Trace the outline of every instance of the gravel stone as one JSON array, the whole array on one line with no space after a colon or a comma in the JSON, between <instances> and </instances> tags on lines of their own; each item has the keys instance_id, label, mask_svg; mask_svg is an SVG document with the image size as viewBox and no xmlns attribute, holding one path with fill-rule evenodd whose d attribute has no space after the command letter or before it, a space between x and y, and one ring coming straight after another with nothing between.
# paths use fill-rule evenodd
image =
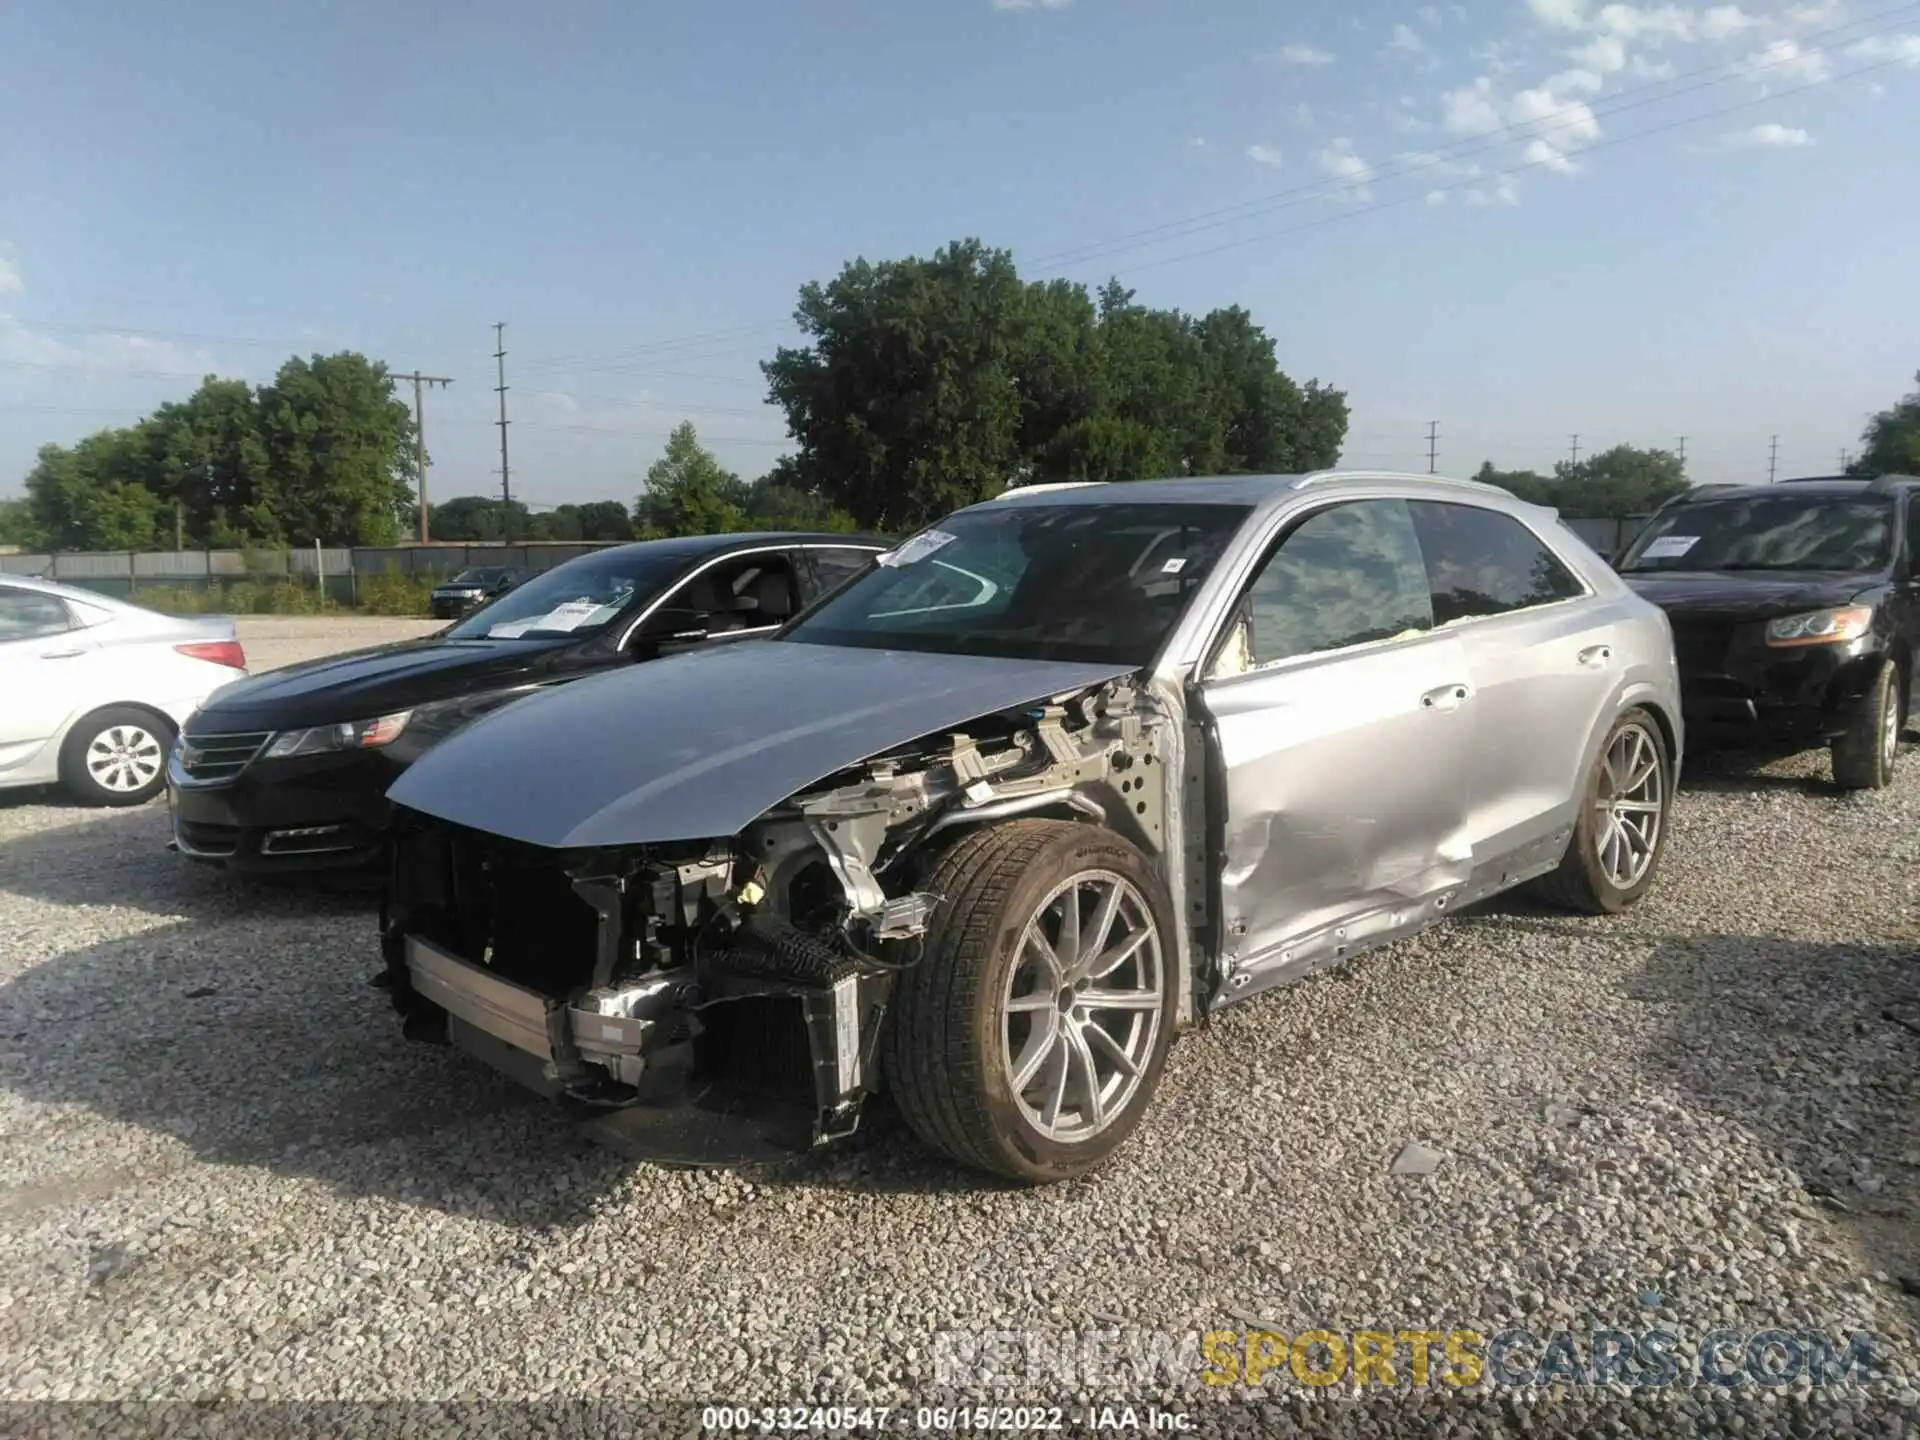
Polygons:
<instances>
[{"instance_id":1,"label":"gravel stone","mask_svg":"<svg viewBox=\"0 0 1920 1440\"><path fill-rule=\"evenodd\" d=\"M1683 1376L1714 1329L1868 1332L1895 1372L1873 1392L1469 1388L1356 1399L1351 1387L1215 1390L1191 1366L1131 1385L953 1388L950 1398L1174 1405L1268 1434L1902 1434L1916 1422L1920 1043L1893 1020L1920 1004L1920 753L1885 793L1836 795L1820 754L1762 766L1690 757L1662 877L1644 904L1623 918L1572 918L1505 897L1426 934L1222 1014L1175 1046L1151 1114L1109 1167L1080 1183L1034 1192L994 1184L925 1155L883 1108L848 1147L745 1173L641 1165L580 1138L545 1103L446 1050L403 1043L376 971L375 913L367 896L321 885L245 883L166 852L166 810L84 811L52 793L0 793L0 1398L451 1401L457 1397L913 1404L936 1398L940 1332L1032 1331L1070 1339L1269 1326L1279 1329L1673 1330ZM425 624L293 620L242 627L257 665L422 632ZM1445 1163L1412 1185L1382 1164L1417 1133L1445 1144Z\"/></svg>"}]
</instances>

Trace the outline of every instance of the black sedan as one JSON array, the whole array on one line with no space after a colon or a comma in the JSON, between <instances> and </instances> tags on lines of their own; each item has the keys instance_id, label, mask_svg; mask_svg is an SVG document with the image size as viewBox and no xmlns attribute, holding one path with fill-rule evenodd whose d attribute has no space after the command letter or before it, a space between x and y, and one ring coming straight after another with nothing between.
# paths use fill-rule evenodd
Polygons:
<instances>
[{"instance_id":1,"label":"black sedan","mask_svg":"<svg viewBox=\"0 0 1920 1440\"><path fill-rule=\"evenodd\" d=\"M650 541L599 551L545 571L434 636L279 669L229 687L190 717L168 762L174 849L191 858L245 870L341 869L365 866L380 857L390 783L426 750L478 715L536 689L675 651L771 634L798 609L867 567L885 542L848 535L767 533Z\"/></svg>"},{"instance_id":2,"label":"black sedan","mask_svg":"<svg viewBox=\"0 0 1920 1440\"><path fill-rule=\"evenodd\" d=\"M1888 475L1878 479L1822 478L1763 485L1702 487L1661 507L1620 557L1617 569L1635 590L1667 612L1673 628L1689 748L1729 747L1785 751L1830 746L1834 781L1842 789L1878 789L1890 783L1912 707L1916 655L1920 657L1920 479Z\"/></svg>"},{"instance_id":3,"label":"black sedan","mask_svg":"<svg viewBox=\"0 0 1920 1440\"><path fill-rule=\"evenodd\" d=\"M523 572L514 567L472 567L462 571L433 590L429 598L430 611L434 618L455 618L504 594L518 586L525 578Z\"/></svg>"}]
</instances>

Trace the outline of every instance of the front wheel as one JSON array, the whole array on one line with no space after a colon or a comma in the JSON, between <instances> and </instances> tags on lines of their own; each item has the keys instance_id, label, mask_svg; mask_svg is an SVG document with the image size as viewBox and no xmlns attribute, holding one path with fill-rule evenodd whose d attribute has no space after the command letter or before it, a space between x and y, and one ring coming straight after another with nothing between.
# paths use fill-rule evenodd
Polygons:
<instances>
[{"instance_id":1,"label":"front wheel","mask_svg":"<svg viewBox=\"0 0 1920 1440\"><path fill-rule=\"evenodd\" d=\"M1583 786L1571 843L1559 867L1536 883L1540 897L1566 908L1590 914L1616 914L1636 902L1651 885L1667 840L1672 770L1663 733L1649 711L1633 708L1616 719Z\"/></svg>"},{"instance_id":2,"label":"front wheel","mask_svg":"<svg viewBox=\"0 0 1920 1440\"><path fill-rule=\"evenodd\" d=\"M1883 789L1892 782L1903 723L1902 689L1898 670L1892 662L1884 663L1866 695L1862 697L1849 717L1847 731L1830 743L1833 780L1840 789Z\"/></svg>"},{"instance_id":3,"label":"front wheel","mask_svg":"<svg viewBox=\"0 0 1920 1440\"><path fill-rule=\"evenodd\" d=\"M903 973L896 989L885 1058L888 1085L910 1127L929 1146L976 1168L1035 1184L1069 1179L1095 1168L1134 1131L1157 1083L1171 1038L1175 995L1170 911L1141 852L1113 833L1085 824L1027 819L967 834L942 857L924 888L944 898L919 962Z\"/></svg>"},{"instance_id":4,"label":"front wheel","mask_svg":"<svg viewBox=\"0 0 1920 1440\"><path fill-rule=\"evenodd\" d=\"M60 773L66 789L85 804L134 807L152 799L165 784L166 755L175 735L171 724L153 713L130 707L111 707L82 718L69 733L62 747Z\"/></svg>"}]
</instances>

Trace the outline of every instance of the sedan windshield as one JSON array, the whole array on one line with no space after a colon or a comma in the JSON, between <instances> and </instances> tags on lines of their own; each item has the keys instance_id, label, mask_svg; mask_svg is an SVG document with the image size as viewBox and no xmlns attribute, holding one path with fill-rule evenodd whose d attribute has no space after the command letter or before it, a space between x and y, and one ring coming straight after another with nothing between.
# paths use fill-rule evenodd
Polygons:
<instances>
[{"instance_id":1,"label":"sedan windshield","mask_svg":"<svg viewBox=\"0 0 1920 1440\"><path fill-rule=\"evenodd\" d=\"M551 638L558 635L585 636L605 628L631 606L654 595L684 568L685 559L640 549L628 551L614 550L577 558L534 577L452 627L445 635L454 639L492 639Z\"/></svg>"},{"instance_id":2,"label":"sedan windshield","mask_svg":"<svg viewBox=\"0 0 1920 1440\"><path fill-rule=\"evenodd\" d=\"M1687 504L1656 516L1628 548L1618 567L1623 574L1663 571L1789 570L1864 571L1885 566L1891 554L1894 512L1889 499L1798 495L1767 495Z\"/></svg>"},{"instance_id":3,"label":"sedan windshield","mask_svg":"<svg viewBox=\"0 0 1920 1440\"><path fill-rule=\"evenodd\" d=\"M456 585L483 585L490 584L504 572L497 569L479 568L471 568L458 573L449 584Z\"/></svg>"},{"instance_id":4,"label":"sedan windshield","mask_svg":"<svg viewBox=\"0 0 1920 1440\"><path fill-rule=\"evenodd\" d=\"M1143 665L1151 661L1249 509L1229 505L1102 503L1052 506L991 506L955 515L903 544L777 638L781 641L955 654Z\"/></svg>"}]
</instances>

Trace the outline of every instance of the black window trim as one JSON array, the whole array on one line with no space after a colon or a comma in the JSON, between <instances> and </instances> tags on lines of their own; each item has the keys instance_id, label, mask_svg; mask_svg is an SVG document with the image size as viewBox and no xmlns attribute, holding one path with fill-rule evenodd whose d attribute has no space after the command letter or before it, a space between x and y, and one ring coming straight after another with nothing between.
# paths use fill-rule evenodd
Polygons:
<instances>
[{"instance_id":1,"label":"black window trim","mask_svg":"<svg viewBox=\"0 0 1920 1440\"><path fill-rule=\"evenodd\" d=\"M1230 685L1376 650L1403 649L1459 634L1472 626L1505 621L1591 600L1597 592L1579 566L1573 563L1553 540L1511 509L1463 498L1419 493L1324 495L1314 504L1289 513L1233 591L1227 608L1201 652L1201 660L1193 673L1201 686ZM1502 516L1518 523L1571 574L1581 591L1576 595L1489 615L1462 617L1414 636L1393 637L1276 660L1229 677L1212 673L1237 621L1242 604L1276 552L1310 518L1336 506L1393 500L1408 506L1418 502L1463 506Z\"/></svg>"}]
</instances>

